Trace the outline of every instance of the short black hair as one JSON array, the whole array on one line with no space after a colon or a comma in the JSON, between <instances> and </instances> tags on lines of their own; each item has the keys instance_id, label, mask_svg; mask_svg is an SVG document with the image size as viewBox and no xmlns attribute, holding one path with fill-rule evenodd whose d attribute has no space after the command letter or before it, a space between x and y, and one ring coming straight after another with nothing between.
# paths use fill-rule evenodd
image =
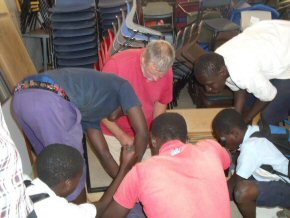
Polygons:
<instances>
[{"instance_id":1,"label":"short black hair","mask_svg":"<svg viewBox=\"0 0 290 218\"><path fill-rule=\"evenodd\" d=\"M245 130L247 129L247 125L243 119L242 115L234 109L228 108L229 109L224 109L217 114L213 120L212 125L213 132L216 132L226 134L230 134L233 128L238 128L241 130Z\"/></svg>"},{"instance_id":2,"label":"short black hair","mask_svg":"<svg viewBox=\"0 0 290 218\"><path fill-rule=\"evenodd\" d=\"M172 112L168 112L160 115L153 120L151 131L153 136L159 139L164 143L170 140L177 139L181 140L182 142L186 142L187 138L187 126L185 120L180 114Z\"/></svg>"},{"instance_id":3,"label":"short black hair","mask_svg":"<svg viewBox=\"0 0 290 218\"><path fill-rule=\"evenodd\" d=\"M51 188L55 187L59 183L75 176L80 173L83 167L84 160L80 152L76 149L70 146L62 144L51 144L44 148L41 152L37 158L36 167L38 178L42 180L45 183Z\"/></svg>"},{"instance_id":4,"label":"short black hair","mask_svg":"<svg viewBox=\"0 0 290 218\"><path fill-rule=\"evenodd\" d=\"M209 52L201 56L196 60L194 68L194 75L197 77L205 76L210 77L213 75L216 75L225 65L224 58L220 55L216 53L212 52Z\"/></svg>"}]
</instances>

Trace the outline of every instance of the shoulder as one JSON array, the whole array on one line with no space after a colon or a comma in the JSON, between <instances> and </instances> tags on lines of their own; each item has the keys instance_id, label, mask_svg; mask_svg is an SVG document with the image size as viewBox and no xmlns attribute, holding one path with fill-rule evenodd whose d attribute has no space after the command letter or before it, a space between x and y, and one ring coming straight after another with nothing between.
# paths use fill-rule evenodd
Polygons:
<instances>
[{"instance_id":1,"label":"shoulder","mask_svg":"<svg viewBox=\"0 0 290 218\"><path fill-rule=\"evenodd\" d=\"M262 152L263 148L263 147L268 146L273 146L273 145L270 141L265 138L253 137L249 137L248 139L244 140L244 141L240 146L241 153L242 152L255 152L259 151Z\"/></svg>"},{"instance_id":2,"label":"shoulder","mask_svg":"<svg viewBox=\"0 0 290 218\"><path fill-rule=\"evenodd\" d=\"M216 140L210 139L202 139L204 140L199 140L195 145L202 148L202 147L204 148L217 147L221 148L221 146Z\"/></svg>"},{"instance_id":3,"label":"shoulder","mask_svg":"<svg viewBox=\"0 0 290 218\"><path fill-rule=\"evenodd\" d=\"M123 60L127 60L128 61L133 58L135 59L140 57L142 54L144 50L145 49L127 49L129 50L122 51L118 53L113 56L112 57L111 59L115 61Z\"/></svg>"}]
</instances>

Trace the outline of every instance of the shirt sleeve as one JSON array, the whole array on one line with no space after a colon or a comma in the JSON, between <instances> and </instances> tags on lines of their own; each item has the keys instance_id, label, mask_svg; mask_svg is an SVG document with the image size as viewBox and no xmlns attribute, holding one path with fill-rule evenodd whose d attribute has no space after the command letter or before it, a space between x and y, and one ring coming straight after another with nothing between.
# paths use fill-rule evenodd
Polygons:
<instances>
[{"instance_id":1,"label":"shirt sleeve","mask_svg":"<svg viewBox=\"0 0 290 218\"><path fill-rule=\"evenodd\" d=\"M219 143L213 140L211 140L211 144L213 144L217 150L219 156L222 163L223 167L224 170L229 168L231 163L231 159L229 154L226 149L222 147Z\"/></svg>"},{"instance_id":2,"label":"shirt sleeve","mask_svg":"<svg viewBox=\"0 0 290 218\"><path fill-rule=\"evenodd\" d=\"M246 142L244 142L241 148L240 154L237 161L236 174L243 178L248 179L254 172L257 169L261 166L261 162L255 148L256 144L255 141L250 139Z\"/></svg>"},{"instance_id":3,"label":"shirt sleeve","mask_svg":"<svg viewBox=\"0 0 290 218\"><path fill-rule=\"evenodd\" d=\"M219 160L220 160L224 170L229 168L231 161L230 155L229 154L226 149L222 147L219 143L214 140L206 139L208 140L201 140L200 142L205 143L208 145L208 149L209 149L215 153L215 155L217 155ZM198 143L199 145L199 141Z\"/></svg>"},{"instance_id":4,"label":"shirt sleeve","mask_svg":"<svg viewBox=\"0 0 290 218\"><path fill-rule=\"evenodd\" d=\"M128 113L128 109L129 109L136 106L141 106L139 99L135 93L134 89L132 87L129 83L128 81L124 81L124 82L120 88L119 93L120 99L120 103L123 111L125 115Z\"/></svg>"},{"instance_id":5,"label":"shirt sleeve","mask_svg":"<svg viewBox=\"0 0 290 218\"><path fill-rule=\"evenodd\" d=\"M275 97L277 93L276 89L269 80L269 79L264 76L262 70L254 60L250 60L250 57L247 58L247 63L242 62L242 66L239 62L237 57L236 59L233 58L226 64L230 74L230 78L227 79L226 84L232 91L237 91L241 89L253 94L257 98L262 101L272 101Z\"/></svg>"},{"instance_id":6,"label":"shirt sleeve","mask_svg":"<svg viewBox=\"0 0 290 218\"><path fill-rule=\"evenodd\" d=\"M131 209L133 208L135 204L138 200L138 194L140 186L138 177L137 170L136 166L134 167L133 167L125 177L119 187L114 196L114 199L117 203L126 208Z\"/></svg>"}]
</instances>

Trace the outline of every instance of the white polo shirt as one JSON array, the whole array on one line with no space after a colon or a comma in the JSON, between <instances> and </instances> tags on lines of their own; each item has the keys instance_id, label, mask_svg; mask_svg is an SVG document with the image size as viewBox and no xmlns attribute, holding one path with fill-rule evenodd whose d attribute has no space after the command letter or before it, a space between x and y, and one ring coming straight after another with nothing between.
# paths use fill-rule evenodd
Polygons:
<instances>
[{"instance_id":1,"label":"white polo shirt","mask_svg":"<svg viewBox=\"0 0 290 218\"><path fill-rule=\"evenodd\" d=\"M57 196L45 183L37 178L32 181L32 185L27 188L28 195L32 195L42 193L46 193L50 196L33 204L34 205L34 209L38 218L62 218L66 217L75 218L92 218L96 217L96 212L97 214L96 208L93 204L87 203L82 204L78 205L73 203L68 202L65 198Z\"/></svg>"},{"instance_id":2,"label":"white polo shirt","mask_svg":"<svg viewBox=\"0 0 290 218\"><path fill-rule=\"evenodd\" d=\"M282 179L279 176L272 174L260 168L261 165L270 165L276 170L286 175L288 174L288 167L289 161L270 141L265 138L250 137L253 133L259 131L259 126L253 126L249 125L245 135L242 143L240 146L240 154L237 161L236 173L241 177L247 179L253 175L254 178L259 181L274 181ZM282 178L290 182L290 180L285 177Z\"/></svg>"},{"instance_id":3,"label":"white polo shirt","mask_svg":"<svg viewBox=\"0 0 290 218\"><path fill-rule=\"evenodd\" d=\"M268 20L259 22L248 28L243 32L222 45L215 52L223 56L230 76L226 81L226 85L233 91L244 89L248 92L254 94L254 96L263 101L269 101L273 100L277 92L276 88L268 81L272 79L290 79L290 21L280 20Z\"/></svg>"}]
</instances>

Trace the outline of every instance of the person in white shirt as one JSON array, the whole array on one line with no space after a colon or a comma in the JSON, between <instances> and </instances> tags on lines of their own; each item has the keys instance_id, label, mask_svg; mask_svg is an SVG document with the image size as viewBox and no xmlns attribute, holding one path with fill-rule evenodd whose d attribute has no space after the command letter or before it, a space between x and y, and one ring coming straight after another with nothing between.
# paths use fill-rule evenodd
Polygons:
<instances>
[{"instance_id":1,"label":"person in white shirt","mask_svg":"<svg viewBox=\"0 0 290 218\"><path fill-rule=\"evenodd\" d=\"M65 197L72 193L79 183L82 175L84 161L82 156L78 150L70 146L62 144L52 144L44 148L37 158L36 167L37 178L28 184L27 191L28 194L34 203L34 210L38 218L61 218L65 217L86 218L100 217L111 200L114 193L125 175L137 160L137 156L130 146L124 146L122 153L122 157L120 169L116 177L102 197L98 202L91 203L75 204L67 201Z\"/></svg>"},{"instance_id":2,"label":"person in white shirt","mask_svg":"<svg viewBox=\"0 0 290 218\"><path fill-rule=\"evenodd\" d=\"M204 86L208 92L217 93L224 89L225 84L234 92L234 105L236 110L243 114L244 119L248 124L260 111L264 121L270 124L277 124L281 121L287 118L290 108L290 34L290 21L280 20L266 20L257 23L248 28L243 32L220 46L216 51L205 54L200 57L195 64L194 73L198 82Z\"/></svg>"},{"instance_id":3,"label":"person in white shirt","mask_svg":"<svg viewBox=\"0 0 290 218\"><path fill-rule=\"evenodd\" d=\"M23 182L23 172L21 158L19 153L12 139L4 118L0 103L0 218L11 218L34 217L31 214L33 210L33 205L29 198L26 194L26 190L25 186Z\"/></svg>"},{"instance_id":4,"label":"person in white shirt","mask_svg":"<svg viewBox=\"0 0 290 218\"><path fill-rule=\"evenodd\" d=\"M290 180L287 176L289 173L289 161L278 149L274 144L267 139L262 137L254 137L252 134L259 131L259 126L253 125L247 125L240 114L234 109L224 109L216 115L212 124L212 128L215 136L231 153L239 152L236 164L236 168L234 173L228 181L228 186L231 199L235 201L243 216L244 217L255 217L256 213L255 212L256 206L265 206L272 207L279 206L283 208L290 208ZM261 168L262 165L269 165L280 173L273 174ZM277 175L281 173L286 176Z\"/></svg>"}]
</instances>

